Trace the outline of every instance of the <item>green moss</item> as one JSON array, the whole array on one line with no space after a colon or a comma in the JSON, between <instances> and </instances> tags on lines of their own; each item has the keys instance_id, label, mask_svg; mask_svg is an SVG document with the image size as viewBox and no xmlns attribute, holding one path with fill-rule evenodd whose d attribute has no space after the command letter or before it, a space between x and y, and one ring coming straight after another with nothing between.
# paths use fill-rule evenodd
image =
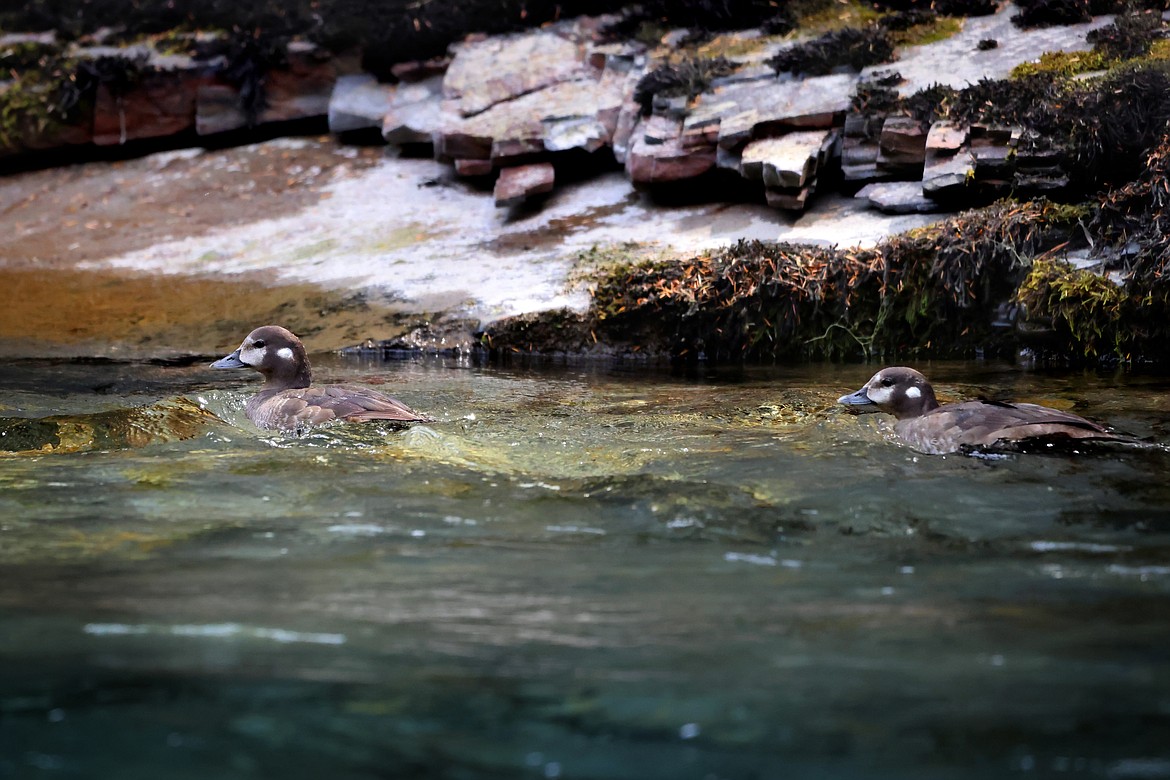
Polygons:
<instances>
[{"instance_id":1,"label":"green moss","mask_svg":"<svg viewBox=\"0 0 1170 780\"><path fill-rule=\"evenodd\" d=\"M916 25L904 30L891 33L891 41L898 46L911 46L924 45L948 39L959 33L962 29L963 23L960 18L939 16L928 22Z\"/></svg>"},{"instance_id":2,"label":"green moss","mask_svg":"<svg viewBox=\"0 0 1170 780\"><path fill-rule=\"evenodd\" d=\"M805 3L796 9L798 24L797 34L802 35L827 33L850 27L862 27L879 19L881 14L870 5L854 0L848 0L844 2L816 3Z\"/></svg>"},{"instance_id":3,"label":"green moss","mask_svg":"<svg viewBox=\"0 0 1170 780\"><path fill-rule=\"evenodd\" d=\"M1038 60L1018 64L1011 72L1011 77L1017 79L1042 74L1068 77L1088 72L1103 70L1110 66L1111 60L1101 53L1095 50L1075 52L1044 52Z\"/></svg>"},{"instance_id":4,"label":"green moss","mask_svg":"<svg viewBox=\"0 0 1170 780\"><path fill-rule=\"evenodd\" d=\"M58 105L54 98L60 88L56 81L40 71L29 71L22 74L0 93L0 148L19 149L24 139L46 135L62 124L63 117L54 109Z\"/></svg>"},{"instance_id":5,"label":"green moss","mask_svg":"<svg viewBox=\"0 0 1170 780\"><path fill-rule=\"evenodd\" d=\"M1129 331L1138 306L1124 287L1097 273L1076 269L1062 260L1038 259L1019 289L1017 299L1025 308L1029 320L1050 323L1059 338L1081 354L1093 358L1107 355L1128 360L1133 346Z\"/></svg>"}]
</instances>

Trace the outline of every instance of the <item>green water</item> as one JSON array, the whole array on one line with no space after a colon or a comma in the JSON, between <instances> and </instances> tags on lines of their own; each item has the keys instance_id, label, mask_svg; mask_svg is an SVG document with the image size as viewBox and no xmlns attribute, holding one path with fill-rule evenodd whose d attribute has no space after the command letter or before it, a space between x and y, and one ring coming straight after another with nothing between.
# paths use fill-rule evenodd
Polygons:
<instances>
[{"instance_id":1,"label":"green water","mask_svg":"<svg viewBox=\"0 0 1170 780\"><path fill-rule=\"evenodd\" d=\"M254 378L193 367L32 362L0 364L0 778L835 778L1170 777L1170 453L1156 449L1064 457L920 456L890 440L879 417L840 414L833 401L864 383L874 366L771 368L685 378L634 366L488 367L450 361L383 363L321 358L319 380L379 383L439 421L404 432L336 428L297 438L258 432L242 416ZM1000 365L938 364L923 368L950 397L989 395L1070 407L1144 437L1169 440L1170 379L1152 375L1035 372Z\"/></svg>"}]
</instances>

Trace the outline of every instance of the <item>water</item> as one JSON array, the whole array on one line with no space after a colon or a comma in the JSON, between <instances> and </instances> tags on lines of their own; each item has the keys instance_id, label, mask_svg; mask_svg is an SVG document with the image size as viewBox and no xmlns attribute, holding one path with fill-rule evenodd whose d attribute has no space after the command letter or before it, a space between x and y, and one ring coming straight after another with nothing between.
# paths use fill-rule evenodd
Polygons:
<instances>
[{"instance_id":1,"label":"water","mask_svg":"<svg viewBox=\"0 0 1170 780\"><path fill-rule=\"evenodd\" d=\"M753 368L690 379L636 366L493 367L441 360L388 364L323 357L316 365L319 380L380 383L439 421L404 432L333 428L300 438L255 431L241 413L255 379L191 366L21 361L0 368L0 778L788 778L1170 777L1170 455L1158 450L993 459L920 456L891 441L879 417L840 414L833 401L867 380L874 366ZM1047 373L981 363L924 366L944 395L994 395L1070 407L1143 436L1166 441L1170 379L1133 374Z\"/></svg>"}]
</instances>

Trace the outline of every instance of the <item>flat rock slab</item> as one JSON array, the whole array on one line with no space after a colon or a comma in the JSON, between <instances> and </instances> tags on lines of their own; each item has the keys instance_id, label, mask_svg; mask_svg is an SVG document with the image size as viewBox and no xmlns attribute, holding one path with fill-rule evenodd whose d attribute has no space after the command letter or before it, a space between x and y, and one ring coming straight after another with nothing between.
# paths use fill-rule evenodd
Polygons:
<instances>
[{"instance_id":1,"label":"flat rock slab","mask_svg":"<svg viewBox=\"0 0 1170 780\"><path fill-rule=\"evenodd\" d=\"M920 182L886 182L868 184L856 193L857 198L864 199L873 207L884 213L891 214L907 214L939 212L945 210L938 202L924 195Z\"/></svg>"},{"instance_id":2,"label":"flat rock slab","mask_svg":"<svg viewBox=\"0 0 1170 780\"><path fill-rule=\"evenodd\" d=\"M534 195L552 192L555 180L555 172L551 163L541 163L505 168L501 170L494 188L494 199L497 207L516 205Z\"/></svg>"},{"instance_id":3,"label":"flat rock slab","mask_svg":"<svg viewBox=\"0 0 1170 780\"><path fill-rule=\"evenodd\" d=\"M771 134L780 129L827 128L840 125L857 83L855 74L836 74L799 80L769 78L729 84L700 95L683 127L689 132L705 125L718 125L718 144L725 149L738 149L754 137Z\"/></svg>"},{"instance_id":4,"label":"flat rock slab","mask_svg":"<svg viewBox=\"0 0 1170 780\"><path fill-rule=\"evenodd\" d=\"M443 98L454 101L457 112L463 116L473 116L495 105L561 82L596 78L595 71L585 60L584 44L558 32L542 31L535 33L496 37L458 46L443 81Z\"/></svg>"}]
</instances>

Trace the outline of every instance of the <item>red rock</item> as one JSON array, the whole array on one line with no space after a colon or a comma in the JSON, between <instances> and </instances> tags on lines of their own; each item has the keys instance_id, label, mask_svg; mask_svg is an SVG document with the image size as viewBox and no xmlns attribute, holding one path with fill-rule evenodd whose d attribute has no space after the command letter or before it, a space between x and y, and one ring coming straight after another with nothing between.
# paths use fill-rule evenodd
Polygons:
<instances>
[{"instance_id":1,"label":"red rock","mask_svg":"<svg viewBox=\"0 0 1170 780\"><path fill-rule=\"evenodd\" d=\"M477 159L455 159L454 164L455 170L458 175L468 177L472 177L488 175L494 170L494 166L491 160Z\"/></svg>"},{"instance_id":2,"label":"red rock","mask_svg":"<svg viewBox=\"0 0 1170 780\"><path fill-rule=\"evenodd\" d=\"M168 136L187 130L195 125L197 87L207 82L206 78L188 77L177 74L161 74L147 79L125 95L114 97L105 84L98 86L94 108L93 142L98 145L114 145L137 139Z\"/></svg>"},{"instance_id":3,"label":"red rock","mask_svg":"<svg viewBox=\"0 0 1170 780\"><path fill-rule=\"evenodd\" d=\"M517 204L536 194L547 193L553 189L555 173L552 163L541 163L505 168L501 170L494 189L494 197L496 206L508 206Z\"/></svg>"},{"instance_id":4,"label":"red rock","mask_svg":"<svg viewBox=\"0 0 1170 780\"><path fill-rule=\"evenodd\" d=\"M630 149L626 162L626 173L634 183L648 183L674 181L696 177L713 168L716 160L716 147L684 147L681 142L682 122L652 116L646 124L646 132L635 131L635 140Z\"/></svg>"}]
</instances>

